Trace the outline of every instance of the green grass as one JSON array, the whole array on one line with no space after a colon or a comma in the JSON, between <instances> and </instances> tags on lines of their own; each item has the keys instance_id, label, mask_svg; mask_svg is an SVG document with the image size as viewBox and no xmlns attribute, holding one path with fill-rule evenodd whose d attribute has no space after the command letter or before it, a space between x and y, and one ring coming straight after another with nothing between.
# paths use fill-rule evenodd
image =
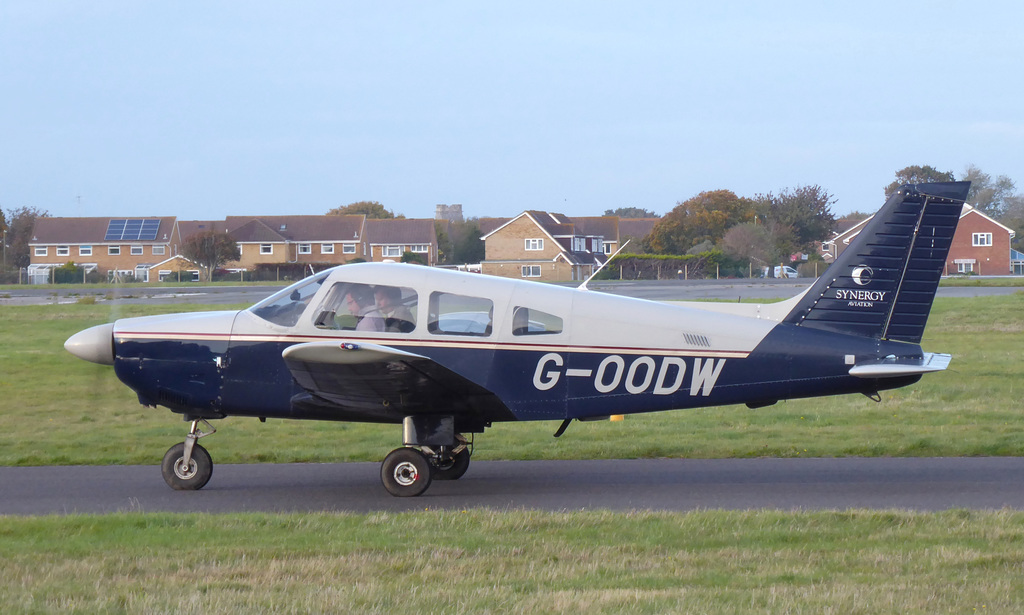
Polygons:
<instances>
[{"instance_id":1,"label":"green grass","mask_svg":"<svg viewBox=\"0 0 1024 615\"><path fill-rule=\"evenodd\" d=\"M475 511L390 514L182 515L129 513L103 516L3 518L0 530L0 589L5 613L164 613L280 612L285 613L807 613L1013 613L1024 608L1024 513L951 511L935 514L889 511L789 513L771 511L667 513Z\"/></svg>"},{"instance_id":2,"label":"green grass","mask_svg":"<svg viewBox=\"0 0 1024 615\"><path fill-rule=\"evenodd\" d=\"M561 439L550 437L558 425L553 422L498 424L476 439L478 459L615 458L668 457L935 456L1024 455L1024 429L1019 410L1024 387L1020 379L1020 355L1024 340L1024 292L1008 296L937 300L923 346L928 350L953 353L950 371L926 376L919 384L883 394L883 401L877 404L859 395L784 402L756 410L735 406L627 416L625 422L574 423ZM4 410L0 415L0 465L101 464L151 464L159 461L167 447L182 439L187 427L169 410L139 406L133 393L117 380L111 368L80 361L62 350L65 338L87 326L109 320L109 305L6 306L0 310L0 394ZM378 460L400 443L398 426L275 420L262 424L254 419L235 418L214 422L219 433L204 440L217 462ZM188 309L178 306L120 306L118 317Z\"/></svg>"}]
</instances>

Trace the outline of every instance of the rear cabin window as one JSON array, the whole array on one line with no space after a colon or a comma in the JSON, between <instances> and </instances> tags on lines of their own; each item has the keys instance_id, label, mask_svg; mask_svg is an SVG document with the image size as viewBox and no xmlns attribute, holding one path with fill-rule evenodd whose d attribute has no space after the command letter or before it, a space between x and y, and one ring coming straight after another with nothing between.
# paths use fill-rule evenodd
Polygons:
<instances>
[{"instance_id":1,"label":"rear cabin window","mask_svg":"<svg viewBox=\"0 0 1024 615\"><path fill-rule=\"evenodd\" d=\"M315 321L317 327L323 329L349 330L369 332L409 333L415 329L418 300L417 294L413 289L386 285L376 285L342 282L334 285L319 308Z\"/></svg>"},{"instance_id":2,"label":"rear cabin window","mask_svg":"<svg viewBox=\"0 0 1024 615\"><path fill-rule=\"evenodd\" d=\"M513 312L513 324L512 335L517 336L555 334L563 332L563 322L560 317L535 309L522 306L516 306Z\"/></svg>"},{"instance_id":3,"label":"rear cabin window","mask_svg":"<svg viewBox=\"0 0 1024 615\"><path fill-rule=\"evenodd\" d=\"M429 333L438 334L472 336L488 336L492 333L493 321L493 304L491 300L484 298L439 292L433 292L430 297L430 314L428 326Z\"/></svg>"}]
</instances>

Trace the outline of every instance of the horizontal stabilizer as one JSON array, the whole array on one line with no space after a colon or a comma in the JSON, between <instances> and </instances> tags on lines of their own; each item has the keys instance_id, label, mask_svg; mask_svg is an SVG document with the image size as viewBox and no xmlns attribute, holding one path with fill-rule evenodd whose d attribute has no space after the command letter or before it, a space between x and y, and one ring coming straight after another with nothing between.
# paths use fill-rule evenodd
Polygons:
<instances>
[{"instance_id":1,"label":"horizontal stabilizer","mask_svg":"<svg viewBox=\"0 0 1024 615\"><path fill-rule=\"evenodd\" d=\"M906 361L899 361L895 359L885 359L881 361L856 365L849 370L850 375L862 378L890 378L921 374L946 370L952 357L948 354L926 353L921 359Z\"/></svg>"}]
</instances>

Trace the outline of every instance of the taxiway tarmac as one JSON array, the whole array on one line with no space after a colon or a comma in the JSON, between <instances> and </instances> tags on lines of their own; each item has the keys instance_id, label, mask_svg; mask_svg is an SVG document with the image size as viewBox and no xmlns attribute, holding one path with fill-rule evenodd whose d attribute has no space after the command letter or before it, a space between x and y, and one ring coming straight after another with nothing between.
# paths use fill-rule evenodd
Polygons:
<instances>
[{"instance_id":1,"label":"taxiway tarmac","mask_svg":"<svg viewBox=\"0 0 1024 615\"><path fill-rule=\"evenodd\" d=\"M158 466L0 468L0 514L28 515L113 512L118 511L170 512L405 511L466 508L565 510L595 509L628 510L760 509L807 510L864 508L932 511L950 509L1024 509L1024 458L893 458L692 460L686 459L556 461L476 461L461 481L435 482L423 497L394 499L380 485L378 463L217 465L208 487L196 492L174 492L163 483Z\"/></svg>"}]
</instances>

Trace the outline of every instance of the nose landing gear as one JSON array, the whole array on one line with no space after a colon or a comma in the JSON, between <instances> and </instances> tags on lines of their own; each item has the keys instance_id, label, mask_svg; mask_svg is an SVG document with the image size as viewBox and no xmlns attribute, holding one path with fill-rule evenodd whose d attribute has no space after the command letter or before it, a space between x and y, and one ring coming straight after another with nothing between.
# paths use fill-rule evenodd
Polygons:
<instances>
[{"instance_id":1,"label":"nose landing gear","mask_svg":"<svg viewBox=\"0 0 1024 615\"><path fill-rule=\"evenodd\" d=\"M198 439L217 432L204 418L192 421L190 430L184 442L172 446L164 456L161 468L162 475L166 483L175 490L197 490L203 488L211 478L213 467L212 459L206 449L197 443ZM206 431L200 429L200 423L205 427Z\"/></svg>"}]
</instances>

